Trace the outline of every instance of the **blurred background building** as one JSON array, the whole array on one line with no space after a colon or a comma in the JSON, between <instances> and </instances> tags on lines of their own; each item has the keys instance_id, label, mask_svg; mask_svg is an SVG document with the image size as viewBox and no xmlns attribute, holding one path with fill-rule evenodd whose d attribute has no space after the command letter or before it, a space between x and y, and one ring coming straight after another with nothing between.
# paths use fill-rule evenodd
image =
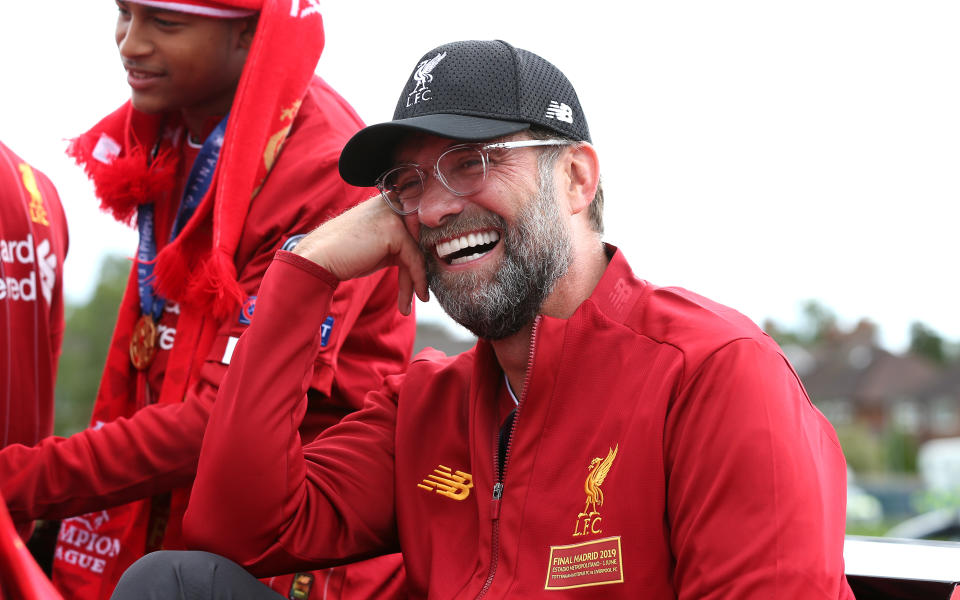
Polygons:
<instances>
[{"instance_id":1,"label":"blurred background building","mask_svg":"<svg viewBox=\"0 0 960 600\"><path fill-rule=\"evenodd\" d=\"M848 328L841 327L829 309L812 300L803 307L804 321L796 330L788 330L771 321L764 324L764 329L780 343L798 372L812 400L836 428L850 470L848 498L848 533L950 539L958 539L957 512L960 507L960 347L919 321L912 324L908 349L896 354L880 346L876 328L867 318Z\"/></svg>"}]
</instances>

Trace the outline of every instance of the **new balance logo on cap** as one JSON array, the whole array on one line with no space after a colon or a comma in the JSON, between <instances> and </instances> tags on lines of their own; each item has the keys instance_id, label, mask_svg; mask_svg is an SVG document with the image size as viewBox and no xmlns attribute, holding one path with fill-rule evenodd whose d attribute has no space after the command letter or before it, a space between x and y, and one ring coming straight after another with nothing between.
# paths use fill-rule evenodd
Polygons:
<instances>
[{"instance_id":1,"label":"new balance logo on cap","mask_svg":"<svg viewBox=\"0 0 960 600\"><path fill-rule=\"evenodd\" d=\"M550 119L554 119L572 124L573 122L573 113L571 107L564 103L559 103L556 101L551 101L546 112L545 117Z\"/></svg>"}]
</instances>

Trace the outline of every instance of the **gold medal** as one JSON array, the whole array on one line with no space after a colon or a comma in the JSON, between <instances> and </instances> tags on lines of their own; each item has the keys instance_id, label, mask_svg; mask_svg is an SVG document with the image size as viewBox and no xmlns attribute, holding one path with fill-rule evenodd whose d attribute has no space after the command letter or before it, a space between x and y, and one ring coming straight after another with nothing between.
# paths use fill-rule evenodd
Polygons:
<instances>
[{"instance_id":1,"label":"gold medal","mask_svg":"<svg viewBox=\"0 0 960 600\"><path fill-rule=\"evenodd\" d=\"M151 315L142 315L134 327L131 337L130 346L130 356L132 363L137 370L144 370L149 366L155 356L157 349L156 345L157 339L157 327Z\"/></svg>"}]
</instances>

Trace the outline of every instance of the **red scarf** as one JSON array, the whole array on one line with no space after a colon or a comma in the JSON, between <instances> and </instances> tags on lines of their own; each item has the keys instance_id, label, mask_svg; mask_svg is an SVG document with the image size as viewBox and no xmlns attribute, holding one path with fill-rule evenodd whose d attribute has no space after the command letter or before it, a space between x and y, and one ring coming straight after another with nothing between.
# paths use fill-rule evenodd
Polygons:
<instances>
[{"instance_id":1,"label":"red scarf","mask_svg":"<svg viewBox=\"0 0 960 600\"><path fill-rule=\"evenodd\" d=\"M324 38L321 16L313 0L226 0L218 5L261 11L259 21L231 109L223 145L210 189L181 233L157 254L154 271L156 293L181 305L175 345L170 352L159 402L182 402L189 387L194 384L221 321L233 315L243 299L234 258L252 198L262 186L291 127L322 50ZM177 115L149 115L138 111L128 102L71 143L68 151L92 178L102 208L122 222L133 223L138 204L165 201L173 191L179 157L167 135L178 127ZM82 528L91 540L109 538L118 544L104 564L83 564L70 560L61 541L54 564L54 579L67 598L108 598L123 571L153 545L157 532L147 532L152 502L147 499L63 523L65 527ZM120 308L92 418L93 425L133 414L141 405L145 379L129 362L129 339L140 310L135 263ZM165 548L180 546L180 523L189 490L173 490L168 528L159 534Z\"/></svg>"}]
</instances>

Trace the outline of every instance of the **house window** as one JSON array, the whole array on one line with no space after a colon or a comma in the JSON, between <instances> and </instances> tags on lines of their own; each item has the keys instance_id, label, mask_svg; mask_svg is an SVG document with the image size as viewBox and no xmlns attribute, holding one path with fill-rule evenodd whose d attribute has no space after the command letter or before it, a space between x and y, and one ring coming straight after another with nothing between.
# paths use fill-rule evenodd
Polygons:
<instances>
[{"instance_id":1,"label":"house window","mask_svg":"<svg viewBox=\"0 0 960 600\"><path fill-rule=\"evenodd\" d=\"M960 423L960 415L958 411L956 400L948 396L938 396L931 401L929 417L931 430L938 435L955 435L958 431Z\"/></svg>"},{"instance_id":2,"label":"house window","mask_svg":"<svg viewBox=\"0 0 960 600\"><path fill-rule=\"evenodd\" d=\"M892 416L894 425L900 429L908 433L918 433L921 423L921 412L917 403L911 400L904 399L896 402L893 406Z\"/></svg>"},{"instance_id":3,"label":"house window","mask_svg":"<svg viewBox=\"0 0 960 600\"><path fill-rule=\"evenodd\" d=\"M835 399L818 402L817 406L832 425L837 426L846 425L852 423L853 419L853 407L851 401L844 399Z\"/></svg>"}]
</instances>

